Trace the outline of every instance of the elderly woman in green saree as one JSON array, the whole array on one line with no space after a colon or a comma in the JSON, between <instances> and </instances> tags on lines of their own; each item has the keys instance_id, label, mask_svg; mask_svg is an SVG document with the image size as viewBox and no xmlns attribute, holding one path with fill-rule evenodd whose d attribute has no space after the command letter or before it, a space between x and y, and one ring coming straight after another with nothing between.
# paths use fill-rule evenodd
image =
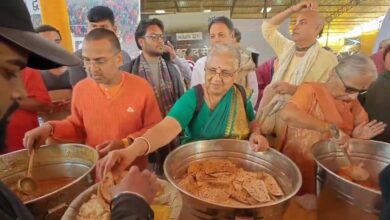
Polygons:
<instances>
[{"instance_id":1,"label":"elderly woman in green saree","mask_svg":"<svg viewBox=\"0 0 390 220\"><path fill-rule=\"evenodd\" d=\"M161 122L150 129L142 136L133 140L129 147L111 152L98 163L99 174L102 175L111 170L121 171L128 167L137 157L146 155L164 146L177 136L182 131L184 131L184 136L181 140L182 144L194 141L226 138L229 139L240 139L244 140L249 138L253 149L260 151L268 149L269 146L267 141L260 133L259 129L252 122L255 118L253 106L250 100L252 91L234 83L240 64L240 53L238 49L232 46L222 44L213 46L209 52L205 69L206 76L205 84L196 86L190 89L177 101L168 114Z\"/></svg>"}]
</instances>

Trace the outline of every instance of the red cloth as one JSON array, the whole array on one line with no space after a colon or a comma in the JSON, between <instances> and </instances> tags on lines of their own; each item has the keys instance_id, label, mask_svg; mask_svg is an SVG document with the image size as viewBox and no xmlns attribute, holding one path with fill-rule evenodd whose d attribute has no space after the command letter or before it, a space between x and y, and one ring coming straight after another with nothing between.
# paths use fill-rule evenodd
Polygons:
<instances>
[{"instance_id":1,"label":"red cloth","mask_svg":"<svg viewBox=\"0 0 390 220\"><path fill-rule=\"evenodd\" d=\"M383 50L378 52L377 52L373 54L370 56L374 63L375 63L377 70L378 73L382 73L385 72L384 66L384 62L383 55L384 51Z\"/></svg>"},{"instance_id":2,"label":"red cloth","mask_svg":"<svg viewBox=\"0 0 390 220\"><path fill-rule=\"evenodd\" d=\"M38 118L37 112L33 112L25 110L19 109L12 114L10 121L7 128L6 145L5 154L14 151L19 150L24 148L22 141L25 133L30 130L34 128L38 127ZM38 70L27 68L22 71L22 79L24 83L25 88L27 92L27 96L45 104L50 104L51 102L48 92L44 84L44 82Z\"/></svg>"},{"instance_id":3,"label":"red cloth","mask_svg":"<svg viewBox=\"0 0 390 220\"><path fill-rule=\"evenodd\" d=\"M267 85L271 83L273 72L274 68L273 67L276 57L274 57L266 61L262 64L256 69L256 74L258 82L258 91L259 91L258 95L258 99L256 103L255 104L255 109L257 110L263 95L264 90Z\"/></svg>"}]
</instances>

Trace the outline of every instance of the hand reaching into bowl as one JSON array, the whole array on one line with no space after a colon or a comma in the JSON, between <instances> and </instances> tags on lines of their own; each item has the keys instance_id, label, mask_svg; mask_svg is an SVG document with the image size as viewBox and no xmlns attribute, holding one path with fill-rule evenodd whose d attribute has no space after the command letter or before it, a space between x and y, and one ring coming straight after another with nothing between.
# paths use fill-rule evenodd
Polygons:
<instances>
[{"instance_id":1,"label":"hand reaching into bowl","mask_svg":"<svg viewBox=\"0 0 390 220\"><path fill-rule=\"evenodd\" d=\"M24 147L28 149L29 153L30 151L31 153L33 148L37 149L38 148L42 145L44 145L47 138L50 137L51 133L52 133L53 129L52 125L45 123L45 124L41 126L31 130L25 133L25 135L23 139L23 143Z\"/></svg>"},{"instance_id":2,"label":"hand reaching into bowl","mask_svg":"<svg viewBox=\"0 0 390 220\"><path fill-rule=\"evenodd\" d=\"M250 144L250 148L251 147L253 151L258 152L260 151L264 151L268 150L269 146L269 144L266 138L262 135L256 132L253 132L250 136L249 140Z\"/></svg>"},{"instance_id":3,"label":"hand reaching into bowl","mask_svg":"<svg viewBox=\"0 0 390 220\"><path fill-rule=\"evenodd\" d=\"M134 153L130 147L118 150L114 150L110 152L97 163L97 173L99 178L101 178L106 174L111 171L114 173L120 173L122 172L131 165L131 163L139 156Z\"/></svg>"},{"instance_id":4,"label":"hand reaching into bowl","mask_svg":"<svg viewBox=\"0 0 390 220\"><path fill-rule=\"evenodd\" d=\"M95 147L99 153L100 158L101 157L103 157L106 155L110 152L117 149L122 149L125 147L122 141L121 140L117 140L113 139L115 140L109 140L104 142L100 144Z\"/></svg>"},{"instance_id":5,"label":"hand reaching into bowl","mask_svg":"<svg viewBox=\"0 0 390 220\"><path fill-rule=\"evenodd\" d=\"M141 197L150 205L154 198L159 187L159 185L157 182L157 178L155 174L147 170L140 171L137 166L132 166L129 171L121 181L116 185L111 188L111 192L112 198L114 198L120 195L125 193L134 194Z\"/></svg>"},{"instance_id":6,"label":"hand reaching into bowl","mask_svg":"<svg viewBox=\"0 0 390 220\"><path fill-rule=\"evenodd\" d=\"M350 139L349 135L345 134L342 130L338 129L336 125L332 124L329 126L330 132L332 136L331 140L335 142L340 148L345 149L348 151L349 143Z\"/></svg>"}]
</instances>

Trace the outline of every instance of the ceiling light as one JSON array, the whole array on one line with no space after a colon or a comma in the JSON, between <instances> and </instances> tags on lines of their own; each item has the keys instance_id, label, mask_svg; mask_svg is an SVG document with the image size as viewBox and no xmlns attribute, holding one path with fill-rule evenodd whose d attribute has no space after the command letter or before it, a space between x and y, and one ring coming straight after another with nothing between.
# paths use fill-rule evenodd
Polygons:
<instances>
[{"instance_id":1,"label":"ceiling light","mask_svg":"<svg viewBox=\"0 0 390 220\"><path fill-rule=\"evenodd\" d=\"M272 7L267 7L267 10L266 10L268 14L272 9ZM264 13L264 8L262 8L260 12L263 13Z\"/></svg>"},{"instance_id":2,"label":"ceiling light","mask_svg":"<svg viewBox=\"0 0 390 220\"><path fill-rule=\"evenodd\" d=\"M165 10L155 10L155 13L160 14L164 14L165 12Z\"/></svg>"},{"instance_id":3,"label":"ceiling light","mask_svg":"<svg viewBox=\"0 0 390 220\"><path fill-rule=\"evenodd\" d=\"M203 10L203 12L207 13L211 12L211 9L207 9Z\"/></svg>"}]
</instances>

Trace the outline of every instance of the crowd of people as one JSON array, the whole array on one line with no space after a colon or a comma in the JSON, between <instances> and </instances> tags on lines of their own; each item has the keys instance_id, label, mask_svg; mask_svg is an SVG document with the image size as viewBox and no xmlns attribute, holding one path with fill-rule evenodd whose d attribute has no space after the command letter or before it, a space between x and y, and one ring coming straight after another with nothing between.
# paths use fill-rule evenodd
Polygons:
<instances>
[{"instance_id":1,"label":"crowd of people","mask_svg":"<svg viewBox=\"0 0 390 220\"><path fill-rule=\"evenodd\" d=\"M386 98L390 76L390 46L384 45L374 59L362 54L356 54L338 59L332 52L321 47L317 40L323 29L325 20L314 1L303 1L293 5L264 22L261 27L263 36L273 49L277 56L258 67L251 54L240 46L240 33L229 18L223 16L212 19L207 27L211 47L206 56L200 58L194 63L177 56L172 44L164 41L164 24L158 19L146 19L137 23L138 9L112 1L87 9L79 4L91 5L91 0L77 1L68 1L68 7L75 12L71 16L71 23L86 21L85 29L73 26L74 31L84 37L82 48L71 55L47 41L60 43L61 35L56 28L45 24L33 31L29 16L24 20L25 28L13 27L20 34L27 32L39 40L38 48L29 48L1 27L10 25L0 19L0 49L9 53L9 59L19 59L11 69L6 62L0 64L10 69L9 74L18 74L19 78L1 74L0 83L9 85L0 88L1 93L9 95L0 104L1 146L5 146L4 153L25 147L31 152L47 142L48 138L67 143L81 142L96 148L100 157L97 167L97 176L102 179L108 172L117 173L129 169L127 176L112 190L113 198L112 219L153 219L153 213L148 205L156 190L156 175L149 170L163 176L162 165L167 155L181 144L201 140L209 140L222 138L248 140L253 151L265 151L271 147L281 152L295 162L302 174L303 184L294 201L307 211L316 210L315 164L312 153L313 144L321 140L333 139L341 148L348 148L350 138L389 142L390 105ZM1 202L12 208L6 210L0 209L0 217L28 219L32 217L4 186L0 185L4 198ZM26 115L33 120L39 114L50 114L59 109L67 112L67 118L49 118L41 125L31 123L23 130L14 127L13 121L25 121ZM294 15L298 15L290 39L278 32L280 23ZM118 37L124 33L131 35L127 40L135 42L141 54L131 57L122 49L128 43ZM53 90L59 90L67 102L52 104ZM13 9L28 13L21 0L16 0ZM53 51L58 57L42 54L40 48L47 43L48 52ZM388 188L388 176L382 175L381 184ZM13 94L23 86L27 89L27 93ZM30 52L41 56L27 56ZM18 83L7 83L18 79ZM192 58L189 52L186 58ZM17 202L10 202L10 197ZM33 58L42 60L34 62Z\"/></svg>"},{"instance_id":2,"label":"crowd of people","mask_svg":"<svg viewBox=\"0 0 390 220\"><path fill-rule=\"evenodd\" d=\"M134 56L138 50L135 47L135 40L134 35L137 25L140 20L140 6L138 1L124 0L112 0L108 1L104 0L67 0L67 4L69 15L69 19L71 31L74 39L75 38L83 37L87 34L88 30L86 19L86 15L90 8L99 5L103 5L111 8L114 12L118 28L118 36L121 42L122 49L129 52ZM33 15L32 19L34 27L39 27L42 23L40 15Z\"/></svg>"}]
</instances>

